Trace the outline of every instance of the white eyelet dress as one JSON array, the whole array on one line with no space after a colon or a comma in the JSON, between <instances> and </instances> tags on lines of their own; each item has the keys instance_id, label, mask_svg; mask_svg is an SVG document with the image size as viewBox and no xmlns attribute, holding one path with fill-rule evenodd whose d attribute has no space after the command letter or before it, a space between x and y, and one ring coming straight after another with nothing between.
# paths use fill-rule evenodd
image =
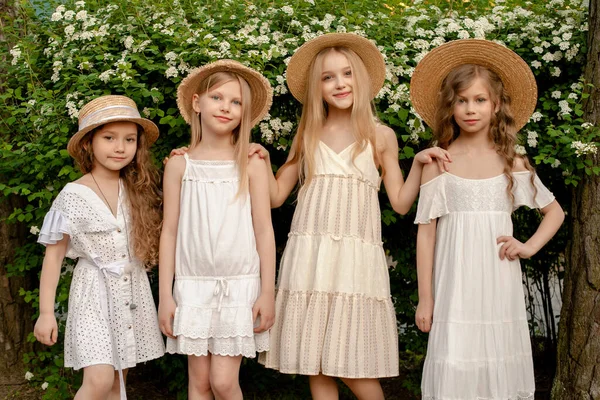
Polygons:
<instances>
[{"instance_id":1,"label":"white eyelet dress","mask_svg":"<svg viewBox=\"0 0 600 400\"><path fill-rule=\"evenodd\" d=\"M260 293L260 260L257 252L251 213L251 201L248 193L236 198L239 186L239 172L234 160L215 161L191 159L185 154L186 167L181 185L180 210L176 247L176 267L173 294L177 305L173 331L176 339L167 338L167 352L203 356L209 353L224 356L256 357L256 353L268 350L268 332L257 334L253 333L252 308Z\"/></svg>"},{"instance_id":2,"label":"white eyelet dress","mask_svg":"<svg viewBox=\"0 0 600 400\"><path fill-rule=\"evenodd\" d=\"M374 162L372 146L368 144L353 160L352 155L356 142L338 154L320 141L315 154L316 167L315 175L310 183L300 191L286 247L281 261L276 298L276 321L271 330L271 349L258 360L266 366L284 373L308 375L324 374L330 376L350 378L375 378L397 376L399 367L397 322L391 297L387 262L381 239L381 219L378 196L380 178Z\"/></svg>"},{"instance_id":3,"label":"white eyelet dress","mask_svg":"<svg viewBox=\"0 0 600 400\"><path fill-rule=\"evenodd\" d=\"M68 302L68 311L64 346L66 367L78 369L93 365L104 364L112 365L116 370L134 367L138 363L161 357L164 353L164 346L157 319L157 313L146 272L141 262L135 259L128 260L127 235L126 229L132 226L128 209L128 205L122 184L118 203L117 219L107 206L90 187L69 182L59 194L45 218L37 241L45 245L56 244L66 233L70 238L66 257L79 260L73 272Z\"/></svg>"},{"instance_id":4,"label":"white eyelet dress","mask_svg":"<svg viewBox=\"0 0 600 400\"><path fill-rule=\"evenodd\" d=\"M427 224L437 217L437 226L433 272L434 296L434 311L421 387L423 400L445 400L450 399L473 400L533 400L535 388L533 363L522 281L522 275L519 260L499 259L500 244L495 244L498 236L513 235L511 213L522 204L530 208L542 208L554 201L554 197L536 175L533 186L530 181L531 172L514 172L514 205L506 192L508 179L502 175L487 179L467 179L445 173L422 185L415 224ZM534 198L534 186L538 190Z\"/></svg>"}]
</instances>

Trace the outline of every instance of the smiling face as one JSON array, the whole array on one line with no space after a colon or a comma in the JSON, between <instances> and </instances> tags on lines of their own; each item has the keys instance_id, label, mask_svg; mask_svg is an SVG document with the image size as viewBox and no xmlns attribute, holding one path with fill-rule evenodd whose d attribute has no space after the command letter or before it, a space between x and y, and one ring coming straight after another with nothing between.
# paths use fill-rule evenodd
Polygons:
<instances>
[{"instance_id":1,"label":"smiling face","mask_svg":"<svg viewBox=\"0 0 600 400\"><path fill-rule=\"evenodd\" d=\"M111 171L119 171L130 163L135 156L137 150L138 134L138 125L132 122L123 121L125 122L114 122L105 124L95 131L91 142L93 154L93 167L92 171L99 169Z\"/></svg>"},{"instance_id":2,"label":"smiling face","mask_svg":"<svg viewBox=\"0 0 600 400\"><path fill-rule=\"evenodd\" d=\"M354 81L351 66L346 56L340 52L331 49L325 56L322 62L321 85L321 91L323 99L330 108L336 108L340 110L346 110L351 108L354 102L354 95L353 91L354 85Z\"/></svg>"},{"instance_id":3,"label":"smiling face","mask_svg":"<svg viewBox=\"0 0 600 400\"><path fill-rule=\"evenodd\" d=\"M489 86L484 79L478 77L473 80L472 84L465 89L458 92L454 105L453 115L456 122L460 129L460 134L469 134L474 135L482 133L487 135L489 131L491 122L493 115L497 110L491 98Z\"/></svg>"},{"instance_id":4,"label":"smiling face","mask_svg":"<svg viewBox=\"0 0 600 400\"><path fill-rule=\"evenodd\" d=\"M239 126L242 118L242 96L240 84L237 80L230 80L226 82L218 85L214 85L201 95L194 94L193 101L193 110L200 114L201 125L203 134L213 133L214 134L231 134L235 128Z\"/></svg>"}]
</instances>

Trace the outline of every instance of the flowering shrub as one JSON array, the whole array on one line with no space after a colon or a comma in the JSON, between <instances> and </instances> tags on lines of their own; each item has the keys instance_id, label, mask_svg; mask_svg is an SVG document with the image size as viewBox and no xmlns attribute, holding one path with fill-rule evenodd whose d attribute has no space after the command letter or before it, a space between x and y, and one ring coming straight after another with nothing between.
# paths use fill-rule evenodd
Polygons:
<instances>
[{"instance_id":1,"label":"flowering shrub","mask_svg":"<svg viewBox=\"0 0 600 400\"><path fill-rule=\"evenodd\" d=\"M409 79L418 61L433 48L450 40L462 38L484 38L501 42L521 55L532 68L539 84L539 104L528 125L521 132L518 151L533 158L540 174L565 206L569 203L565 185L577 185L583 173L600 174L600 167L592 165L589 155L598 151L598 129L582 120L582 102L587 96L581 76L586 54L587 14L581 0L471 2L480 6L449 11L447 1L415 1L409 6L399 2L394 7L383 3L301 0L293 3L258 1L249 3L226 0L188 2L153 0L142 2L114 0L109 3L91 1L68 1L49 10L22 7L5 33L8 45L0 50L5 77L0 83L2 130L0 137L0 190L3 195L22 196L24 207L15 209L8 220L29 225L31 234L30 243L17 250L16 262L8 267L11 274L38 273L43 249L34 243L45 212L62 186L79 175L65 149L68 138L75 132L79 109L90 99L105 94L124 94L135 100L143 114L158 124L162 134L154 149L157 160L188 141L188 130L175 105L176 86L191 68L222 58L235 58L263 72L275 89L273 108L255 130L253 138L271 148L273 161L280 166L285 159L299 116L299 104L290 96L285 81L286 63L299 45L325 32L351 32L371 38L383 53L387 66L386 83L376 99L380 119L395 129L400 143L399 160L410 160L420 148L427 146L432 134L411 106L409 98ZM382 196L382 215L386 247L389 251L391 281L400 327L400 344L408 359L419 362L424 352L424 336L417 332L413 323L416 289L414 261L415 231L409 218L398 218ZM45 398L68 398L74 378L62 369L62 347L58 346L25 355L25 361L35 373L27 378L45 386ZM274 211L279 251L284 244L293 205ZM65 268L57 293L57 312L64 317L71 268ZM21 291L26 300L37 308L38 291ZM564 236L552 242L550 254L559 254L564 246ZM160 361L165 373L174 376L172 357ZM171 380L172 389L180 389L186 380Z\"/></svg>"}]
</instances>

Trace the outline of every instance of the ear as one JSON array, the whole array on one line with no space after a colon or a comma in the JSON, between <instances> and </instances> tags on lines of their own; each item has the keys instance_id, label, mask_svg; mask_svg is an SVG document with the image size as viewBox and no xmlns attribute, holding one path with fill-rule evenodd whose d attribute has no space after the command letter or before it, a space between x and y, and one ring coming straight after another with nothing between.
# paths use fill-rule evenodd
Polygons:
<instances>
[{"instance_id":1,"label":"ear","mask_svg":"<svg viewBox=\"0 0 600 400\"><path fill-rule=\"evenodd\" d=\"M500 111L500 107L501 105L499 101L498 103L496 103L494 111L494 113L498 113L499 109Z\"/></svg>"},{"instance_id":2,"label":"ear","mask_svg":"<svg viewBox=\"0 0 600 400\"><path fill-rule=\"evenodd\" d=\"M192 101L192 107L195 113L201 113L200 100L200 95L196 94L193 94Z\"/></svg>"}]
</instances>

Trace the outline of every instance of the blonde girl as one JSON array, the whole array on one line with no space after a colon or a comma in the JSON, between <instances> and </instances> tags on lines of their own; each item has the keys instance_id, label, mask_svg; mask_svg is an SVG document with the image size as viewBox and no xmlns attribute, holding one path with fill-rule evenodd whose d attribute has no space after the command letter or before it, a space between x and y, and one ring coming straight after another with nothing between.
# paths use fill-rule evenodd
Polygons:
<instances>
[{"instance_id":1,"label":"blonde girl","mask_svg":"<svg viewBox=\"0 0 600 400\"><path fill-rule=\"evenodd\" d=\"M418 153L405 184L398 163L398 143L393 129L377 124L371 102L382 86L385 78L385 65L381 53L369 40L353 34L326 34L308 42L298 49L287 67L287 81L291 92L303 105L302 114L287 162L269 182L272 207L279 207L299 181L300 189L288 241L281 261L276 302L276 321L272 329L270 351L260 359L268 367L287 373L309 375L311 392L314 399L333 399L338 397L338 389L333 377L340 377L359 399L383 399L383 393L377 378L398 375L398 334L381 234L381 220L378 197L382 169L386 191L394 210L404 214L409 210L417 195L422 164L431 162L433 157L449 160L438 147ZM265 150L258 146L257 150L270 162Z\"/></svg>"},{"instance_id":2,"label":"blonde girl","mask_svg":"<svg viewBox=\"0 0 600 400\"><path fill-rule=\"evenodd\" d=\"M124 381L128 368L163 355L164 348L145 266L155 265L158 257L158 233L161 221L157 172L150 159L148 147L158 138L158 128L150 121L140 117L136 104L125 96L109 95L97 98L86 104L79 113L79 131L70 139L67 149L84 175L62 189L45 218L38 241L46 246L40 282L40 314L34 329L35 337L44 344L53 345L57 340L58 327L54 313L55 294L64 256L78 260L71 282L65 338L65 367L84 370L83 382L74 399L126 399Z\"/></svg>"},{"instance_id":3,"label":"blonde girl","mask_svg":"<svg viewBox=\"0 0 600 400\"><path fill-rule=\"evenodd\" d=\"M564 219L564 213L552 194L541 182L525 158L515 153L518 130L526 124L535 107L537 90L534 77L527 64L512 51L498 44L483 40L459 40L443 45L429 53L418 65L411 80L411 95L414 107L432 129L439 146L448 150L454 160L447 172L442 173L428 166L423 169L421 193L415 222L419 224L417 243L419 302L416 313L416 325L430 334L421 387L424 400L454 399L533 400L535 390L532 358L519 259L532 257L553 237ZM536 233L523 244L514 238L511 213L521 205L540 210L544 217Z\"/></svg>"},{"instance_id":4,"label":"blonde girl","mask_svg":"<svg viewBox=\"0 0 600 400\"><path fill-rule=\"evenodd\" d=\"M160 289L159 320L161 330L167 337L167 352L188 355L189 399L243 399L238 379L242 356L251 357L268 349L269 330L274 320L274 293L275 247L268 195L268 172L264 163L257 156L248 160L250 130L267 112L271 104L272 90L267 80L257 72L233 60L221 60L193 70L178 87L178 106L183 117L191 126L191 144L186 155L171 157L166 166L164 176L164 218L160 244L159 285Z\"/></svg>"}]
</instances>

